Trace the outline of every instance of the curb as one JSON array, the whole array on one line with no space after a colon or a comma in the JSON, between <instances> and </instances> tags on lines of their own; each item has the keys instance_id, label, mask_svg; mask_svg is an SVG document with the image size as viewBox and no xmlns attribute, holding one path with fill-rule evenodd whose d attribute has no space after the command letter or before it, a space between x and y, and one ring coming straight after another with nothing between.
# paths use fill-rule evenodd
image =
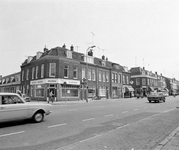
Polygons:
<instances>
[{"instance_id":1,"label":"curb","mask_svg":"<svg viewBox=\"0 0 179 150\"><path fill-rule=\"evenodd\" d=\"M164 147L174 136L178 131L179 133L179 125L171 134L160 143L158 145L154 150L161 150L163 147L164 149ZM179 108L179 107L178 106L178 108Z\"/></svg>"}]
</instances>

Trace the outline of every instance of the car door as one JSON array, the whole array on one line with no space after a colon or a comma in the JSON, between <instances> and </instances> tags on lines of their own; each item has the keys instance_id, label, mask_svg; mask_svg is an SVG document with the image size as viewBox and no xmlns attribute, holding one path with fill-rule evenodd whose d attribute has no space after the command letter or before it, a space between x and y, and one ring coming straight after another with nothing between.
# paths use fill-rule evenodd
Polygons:
<instances>
[{"instance_id":1,"label":"car door","mask_svg":"<svg viewBox=\"0 0 179 150\"><path fill-rule=\"evenodd\" d=\"M2 98L2 103L0 109L1 116L0 116L2 121L9 121L23 119L27 117L28 111L27 105L23 102L19 96L15 95L3 95ZM5 101L6 99L6 103Z\"/></svg>"}]
</instances>

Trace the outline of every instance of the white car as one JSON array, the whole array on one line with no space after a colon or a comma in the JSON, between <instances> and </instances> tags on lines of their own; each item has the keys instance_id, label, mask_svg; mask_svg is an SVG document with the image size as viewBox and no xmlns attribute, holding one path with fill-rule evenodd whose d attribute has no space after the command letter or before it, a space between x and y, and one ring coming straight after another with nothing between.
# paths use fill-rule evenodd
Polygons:
<instances>
[{"instance_id":1,"label":"white car","mask_svg":"<svg viewBox=\"0 0 179 150\"><path fill-rule=\"evenodd\" d=\"M27 102L21 97L18 94L14 93L0 93L0 122L14 121L17 120L32 118L34 121L38 123L43 121L44 117L44 115L49 115L51 112L50 107L52 106L49 104L44 104L36 102Z\"/></svg>"}]
</instances>

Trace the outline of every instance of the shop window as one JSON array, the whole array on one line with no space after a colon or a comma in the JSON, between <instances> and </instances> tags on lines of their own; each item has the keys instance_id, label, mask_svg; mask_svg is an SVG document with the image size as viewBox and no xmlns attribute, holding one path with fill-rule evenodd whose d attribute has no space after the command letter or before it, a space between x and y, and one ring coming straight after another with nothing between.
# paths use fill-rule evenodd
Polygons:
<instances>
[{"instance_id":1,"label":"shop window","mask_svg":"<svg viewBox=\"0 0 179 150\"><path fill-rule=\"evenodd\" d=\"M79 94L78 88L80 87L76 86L62 86L62 97L65 98L75 98L79 97L78 93Z\"/></svg>"},{"instance_id":2,"label":"shop window","mask_svg":"<svg viewBox=\"0 0 179 150\"><path fill-rule=\"evenodd\" d=\"M99 96L106 96L106 90L105 86L100 86L99 89Z\"/></svg>"},{"instance_id":3,"label":"shop window","mask_svg":"<svg viewBox=\"0 0 179 150\"><path fill-rule=\"evenodd\" d=\"M38 97L44 97L44 86L42 85L36 85L35 88L35 96Z\"/></svg>"}]
</instances>

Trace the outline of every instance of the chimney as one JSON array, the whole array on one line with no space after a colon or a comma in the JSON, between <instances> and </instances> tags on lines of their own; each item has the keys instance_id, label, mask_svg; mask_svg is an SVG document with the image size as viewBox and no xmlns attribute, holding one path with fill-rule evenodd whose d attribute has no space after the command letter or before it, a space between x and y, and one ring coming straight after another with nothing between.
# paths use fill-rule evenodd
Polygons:
<instances>
[{"instance_id":1,"label":"chimney","mask_svg":"<svg viewBox=\"0 0 179 150\"><path fill-rule=\"evenodd\" d=\"M88 53L89 56L93 56L93 53L92 48Z\"/></svg>"},{"instance_id":2,"label":"chimney","mask_svg":"<svg viewBox=\"0 0 179 150\"><path fill-rule=\"evenodd\" d=\"M66 47L65 43L62 47L62 48L66 48Z\"/></svg>"},{"instance_id":3,"label":"chimney","mask_svg":"<svg viewBox=\"0 0 179 150\"><path fill-rule=\"evenodd\" d=\"M157 72L154 73L157 74Z\"/></svg>"},{"instance_id":4,"label":"chimney","mask_svg":"<svg viewBox=\"0 0 179 150\"><path fill-rule=\"evenodd\" d=\"M108 58L106 56L106 61L108 61Z\"/></svg>"},{"instance_id":5,"label":"chimney","mask_svg":"<svg viewBox=\"0 0 179 150\"><path fill-rule=\"evenodd\" d=\"M72 44L70 47L71 52L72 51L74 51L74 46Z\"/></svg>"},{"instance_id":6,"label":"chimney","mask_svg":"<svg viewBox=\"0 0 179 150\"><path fill-rule=\"evenodd\" d=\"M105 60L105 56L103 54L102 59L103 60Z\"/></svg>"},{"instance_id":7,"label":"chimney","mask_svg":"<svg viewBox=\"0 0 179 150\"><path fill-rule=\"evenodd\" d=\"M143 70L145 70L145 67L143 67Z\"/></svg>"},{"instance_id":8,"label":"chimney","mask_svg":"<svg viewBox=\"0 0 179 150\"><path fill-rule=\"evenodd\" d=\"M45 45L44 52L48 51L48 49L46 47Z\"/></svg>"}]
</instances>

